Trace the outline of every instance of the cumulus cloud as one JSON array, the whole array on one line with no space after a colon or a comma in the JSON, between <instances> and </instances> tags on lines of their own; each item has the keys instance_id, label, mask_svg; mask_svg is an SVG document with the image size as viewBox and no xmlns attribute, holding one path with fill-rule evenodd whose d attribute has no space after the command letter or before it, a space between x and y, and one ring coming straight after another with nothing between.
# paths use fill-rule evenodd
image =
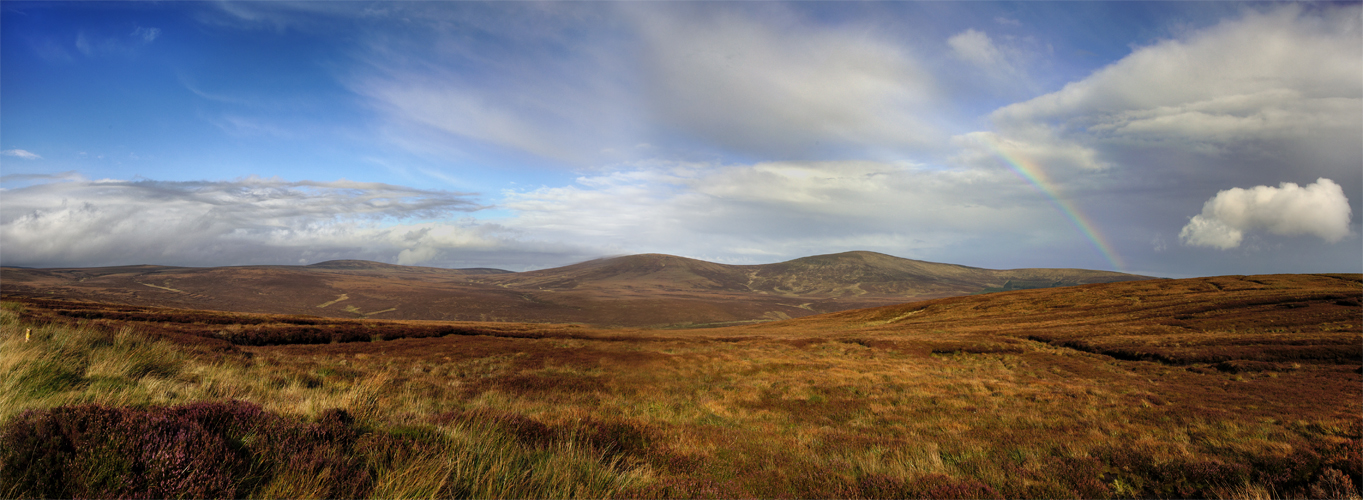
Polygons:
<instances>
[{"instance_id":1,"label":"cumulus cloud","mask_svg":"<svg viewBox=\"0 0 1363 500\"><path fill-rule=\"evenodd\" d=\"M28 160L34 160L43 158L39 155L22 149L11 149L0 151L0 154L8 156L13 156Z\"/></svg>"},{"instance_id":2,"label":"cumulus cloud","mask_svg":"<svg viewBox=\"0 0 1363 500\"><path fill-rule=\"evenodd\" d=\"M211 182L179 182L70 179L4 190L5 202L0 208L0 239L4 264L42 267L108 265L144 263L181 265L300 264L339 258L360 258L401 264L471 267L495 264L514 267L529 260L562 260L583 254L582 250L527 241L517 231L454 216L484 208L465 194L350 181L321 182L252 178L233 181Z\"/></svg>"},{"instance_id":3,"label":"cumulus cloud","mask_svg":"<svg viewBox=\"0 0 1363 500\"><path fill-rule=\"evenodd\" d=\"M1340 186L1329 179L1322 178L1304 187L1286 181L1278 187L1258 186L1249 189L1235 188L1222 191L1205 203L1201 214L1193 216L1178 236L1185 245L1215 247L1223 250L1239 247L1246 232L1260 230L1283 236L1315 236L1332 243L1339 241L1349 234L1351 211L1348 200Z\"/></svg>"}]
</instances>

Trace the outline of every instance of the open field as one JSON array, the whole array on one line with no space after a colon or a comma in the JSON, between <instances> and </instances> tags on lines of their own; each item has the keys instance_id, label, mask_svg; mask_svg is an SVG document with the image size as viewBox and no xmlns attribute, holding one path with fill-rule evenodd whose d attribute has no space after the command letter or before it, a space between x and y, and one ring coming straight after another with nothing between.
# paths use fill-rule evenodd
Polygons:
<instances>
[{"instance_id":1,"label":"open field","mask_svg":"<svg viewBox=\"0 0 1363 500\"><path fill-rule=\"evenodd\" d=\"M335 496L957 498L1189 498L1358 497L1363 480L1363 277L1356 275L1284 275L1136 281L947 298L737 327L687 330L606 329L554 324L400 321L262 315L7 297L0 321L0 496L172 496L331 497ZM221 459L184 464L168 458L198 442ZM31 472L40 461L67 475L56 487ZM186 490L192 482L218 489Z\"/></svg>"}]
</instances>

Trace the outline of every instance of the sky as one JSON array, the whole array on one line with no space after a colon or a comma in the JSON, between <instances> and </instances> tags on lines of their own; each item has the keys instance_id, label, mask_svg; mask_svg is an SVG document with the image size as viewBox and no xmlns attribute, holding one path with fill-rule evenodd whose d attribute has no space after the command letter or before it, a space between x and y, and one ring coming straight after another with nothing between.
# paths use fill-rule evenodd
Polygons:
<instances>
[{"instance_id":1,"label":"sky","mask_svg":"<svg viewBox=\"0 0 1363 500\"><path fill-rule=\"evenodd\" d=\"M611 255L664 253L730 264L758 264L854 250L995 269L1034 267L1102 269L1165 277L1363 271L1360 212L1363 189L1363 19L1359 3L1111 2L7 2L0 3L0 265L36 267L80 267L140 264L199 266L301 264L344 258L449 268L543 269Z\"/></svg>"}]
</instances>

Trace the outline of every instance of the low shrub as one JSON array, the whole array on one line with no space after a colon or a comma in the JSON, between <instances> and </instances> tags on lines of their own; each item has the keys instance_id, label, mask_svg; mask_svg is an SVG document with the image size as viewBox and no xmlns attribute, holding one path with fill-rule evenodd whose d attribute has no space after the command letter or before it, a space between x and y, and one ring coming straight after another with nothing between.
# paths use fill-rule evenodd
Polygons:
<instances>
[{"instance_id":1,"label":"low shrub","mask_svg":"<svg viewBox=\"0 0 1363 500\"><path fill-rule=\"evenodd\" d=\"M318 423L304 423L274 415L253 404L231 401L167 407L119 408L97 405L83 405L24 412L0 428L0 496L11 498L123 497L129 498L217 498L249 495L279 474L310 475L327 474L332 478L323 494L329 497L361 497L370 485L372 474L354 448L360 434L347 414L339 410L328 411Z\"/></svg>"},{"instance_id":2,"label":"low shrub","mask_svg":"<svg viewBox=\"0 0 1363 500\"><path fill-rule=\"evenodd\" d=\"M955 478L941 474L931 474L915 480L909 480L889 475L872 473L859 477L842 496L863 499L920 498L947 499L988 499L1003 498L992 487L971 478Z\"/></svg>"}]
</instances>

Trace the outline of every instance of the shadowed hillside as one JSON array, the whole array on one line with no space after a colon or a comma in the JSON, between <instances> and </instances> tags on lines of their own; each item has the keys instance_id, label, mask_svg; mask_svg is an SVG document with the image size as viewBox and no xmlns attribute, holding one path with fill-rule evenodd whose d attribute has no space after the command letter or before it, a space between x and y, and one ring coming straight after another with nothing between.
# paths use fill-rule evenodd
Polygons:
<instances>
[{"instance_id":1,"label":"shadowed hillside","mask_svg":"<svg viewBox=\"0 0 1363 500\"><path fill-rule=\"evenodd\" d=\"M364 261L331 261L305 266L251 266L208 268L139 266L75 269L2 269L0 289L4 294L229 311L313 315L330 317L478 321L574 322L603 326L694 326L767 321L923 299L1002 290L1143 279L1147 277L1110 272L1069 269L1028 269L1000 271L903 259L870 252L848 252L763 265L734 266L660 254L637 255L595 260L558 268L517 273L491 269L449 269L403 266Z\"/></svg>"}]
</instances>

